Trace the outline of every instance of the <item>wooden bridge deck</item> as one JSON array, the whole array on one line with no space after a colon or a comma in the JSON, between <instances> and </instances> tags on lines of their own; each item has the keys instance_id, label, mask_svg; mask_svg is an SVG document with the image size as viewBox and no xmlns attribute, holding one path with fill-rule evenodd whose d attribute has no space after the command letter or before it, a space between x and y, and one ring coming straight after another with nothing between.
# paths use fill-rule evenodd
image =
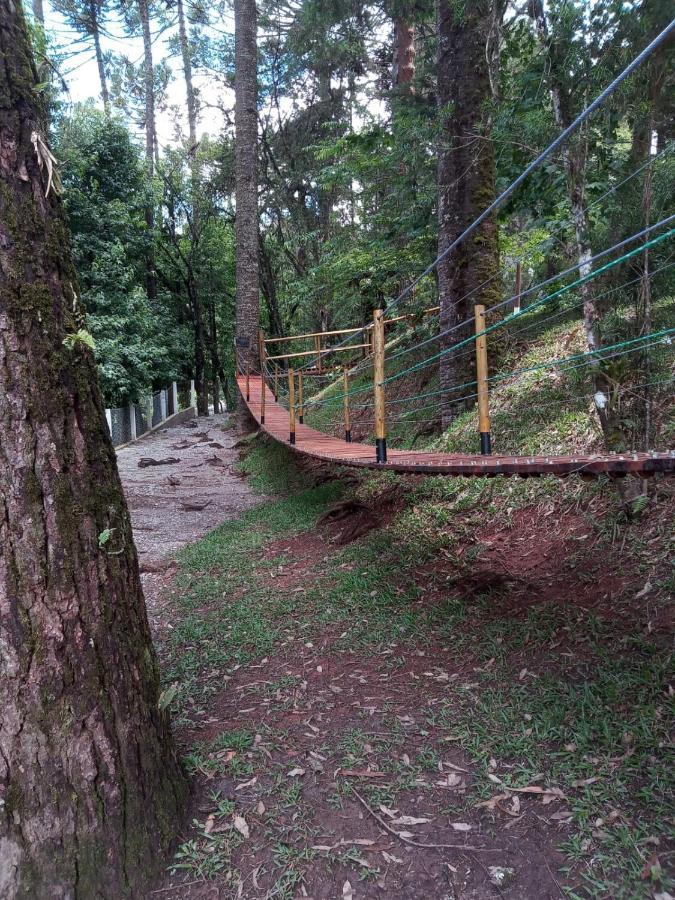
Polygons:
<instances>
[{"instance_id":1,"label":"wooden bridge deck","mask_svg":"<svg viewBox=\"0 0 675 900\"><path fill-rule=\"evenodd\" d=\"M599 455L539 456L466 455L445 453L388 449L388 461L384 465L375 461L375 446L359 443L351 443L320 432L306 425L296 424L296 444L289 445L289 412L275 402L272 391L265 385L265 424L260 427L274 439L289 446L299 453L341 465L393 470L412 474L436 474L448 476L515 476L526 477L546 475L565 476L575 474L587 477L608 474L617 477L633 474L648 476L656 472L675 474L675 450L664 453L635 453ZM263 383L260 376L250 376L248 407L254 419L260 424ZM242 397L246 398L246 378L238 375L237 381Z\"/></svg>"}]
</instances>

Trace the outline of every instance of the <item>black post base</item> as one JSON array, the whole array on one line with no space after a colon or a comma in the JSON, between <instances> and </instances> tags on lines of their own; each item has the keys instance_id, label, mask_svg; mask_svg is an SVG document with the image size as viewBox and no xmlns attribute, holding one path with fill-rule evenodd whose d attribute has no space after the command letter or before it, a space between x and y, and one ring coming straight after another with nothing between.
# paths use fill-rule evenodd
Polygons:
<instances>
[{"instance_id":1,"label":"black post base","mask_svg":"<svg viewBox=\"0 0 675 900\"><path fill-rule=\"evenodd\" d=\"M296 441L296 435L295 431L292 431L289 438L290 444L295 445Z\"/></svg>"},{"instance_id":2,"label":"black post base","mask_svg":"<svg viewBox=\"0 0 675 900\"><path fill-rule=\"evenodd\" d=\"M246 395L246 400L247 402L250 401L250 395L248 392Z\"/></svg>"},{"instance_id":3,"label":"black post base","mask_svg":"<svg viewBox=\"0 0 675 900\"><path fill-rule=\"evenodd\" d=\"M299 422L300 424L304 424L304 415L299 415Z\"/></svg>"},{"instance_id":4,"label":"black post base","mask_svg":"<svg viewBox=\"0 0 675 900\"><path fill-rule=\"evenodd\" d=\"M345 440L347 443L351 443L352 441L351 429L347 429L346 431L345 429Z\"/></svg>"},{"instance_id":5,"label":"black post base","mask_svg":"<svg viewBox=\"0 0 675 900\"><path fill-rule=\"evenodd\" d=\"M387 458L386 437L381 439L376 439L376 461L383 464L387 462Z\"/></svg>"},{"instance_id":6,"label":"black post base","mask_svg":"<svg viewBox=\"0 0 675 900\"><path fill-rule=\"evenodd\" d=\"M492 451L491 444L491 437L490 432L480 432L480 445L481 455L491 455Z\"/></svg>"},{"instance_id":7,"label":"black post base","mask_svg":"<svg viewBox=\"0 0 675 900\"><path fill-rule=\"evenodd\" d=\"M263 415L261 415L260 420L260 424L263 425L265 424L265 416Z\"/></svg>"}]
</instances>

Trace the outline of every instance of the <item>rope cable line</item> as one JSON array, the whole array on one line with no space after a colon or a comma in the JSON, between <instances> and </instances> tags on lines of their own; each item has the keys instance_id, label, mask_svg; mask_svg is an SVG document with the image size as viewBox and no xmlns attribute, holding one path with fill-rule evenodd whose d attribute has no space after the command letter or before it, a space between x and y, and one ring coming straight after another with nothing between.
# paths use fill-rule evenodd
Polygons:
<instances>
[{"instance_id":1,"label":"rope cable line","mask_svg":"<svg viewBox=\"0 0 675 900\"><path fill-rule=\"evenodd\" d=\"M419 283L427 276L454 250L462 243L494 212L501 207L504 203L528 177L535 170L576 131L635 70L675 33L675 18L596 96L593 101L578 114L574 119L520 174L493 202L488 205L478 217L413 280L388 306L388 310L392 310L404 299L411 294Z\"/></svg>"}]
</instances>

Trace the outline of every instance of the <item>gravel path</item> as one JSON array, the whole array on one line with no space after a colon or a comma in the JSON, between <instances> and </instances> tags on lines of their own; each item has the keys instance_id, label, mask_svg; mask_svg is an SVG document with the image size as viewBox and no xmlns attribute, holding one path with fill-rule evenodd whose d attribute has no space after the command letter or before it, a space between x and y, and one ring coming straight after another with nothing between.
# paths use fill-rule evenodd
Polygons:
<instances>
[{"instance_id":1,"label":"gravel path","mask_svg":"<svg viewBox=\"0 0 675 900\"><path fill-rule=\"evenodd\" d=\"M194 541L223 522L235 518L243 511L257 504L262 499L252 493L245 478L233 471L238 452L232 447L238 438L233 430L223 428L228 419L227 415L217 415L178 425L157 431L143 439L118 451L118 466L128 503L146 596L150 607L157 598L176 552L186 544ZM173 458L176 462L160 465L138 466L143 458L157 461Z\"/></svg>"}]
</instances>

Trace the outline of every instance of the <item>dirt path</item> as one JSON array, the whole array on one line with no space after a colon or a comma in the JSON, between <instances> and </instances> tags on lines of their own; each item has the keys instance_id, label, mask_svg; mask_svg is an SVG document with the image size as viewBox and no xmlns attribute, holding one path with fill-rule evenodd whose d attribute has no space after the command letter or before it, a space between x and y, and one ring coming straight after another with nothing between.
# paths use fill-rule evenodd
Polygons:
<instances>
[{"instance_id":1,"label":"dirt path","mask_svg":"<svg viewBox=\"0 0 675 900\"><path fill-rule=\"evenodd\" d=\"M235 518L243 511L257 504L260 498L253 494L246 480L233 469L238 456L233 447L237 437L232 430L224 428L229 418L225 415L218 415L159 430L138 442L118 450L118 466L131 514L134 538L138 552L145 593L151 619L167 577L171 575L172 562L177 551L225 521ZM141 459L176 461L159 465L139 466Z\"/></svg>"}]
</instances>

